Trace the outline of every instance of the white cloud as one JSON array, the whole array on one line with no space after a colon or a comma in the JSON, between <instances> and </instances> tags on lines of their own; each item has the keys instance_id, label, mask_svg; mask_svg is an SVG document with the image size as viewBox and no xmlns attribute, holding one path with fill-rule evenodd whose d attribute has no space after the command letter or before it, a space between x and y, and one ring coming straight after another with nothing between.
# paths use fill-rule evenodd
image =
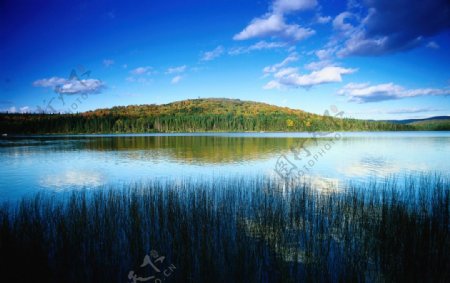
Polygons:
<instances>
[{"instance_id":1,"label":"white cloud","mask_svg":"<svg viewBox=\"0 0 450 283\"><path fill-rule=\"evenodd\" d=\"M349 8L356 13L348 11L342 13L335 18L334 23L335 30L340 30L340 36L344 35L343 44L339 43L341 50L336 54L341 57L350 56L378 56L393 53L406 51L424 45L425 40L448 29L449 25L448 16L448 0L433 0L431 5L421 5L408 0L379 0L375 1L359 1L364 3L364 5L354 5L356 1L349 2ZM400 9L397 7L408 7L404 9ZM350 24L351 20L355 24ZM430 44L432 49L434 44Z\"/></svg>"},{"instance_id":2,"label":"white cloud","mask_svg":"<svg viewBox=\"0 0 450 283\"><path fill-rule=\"evenodd\" d=\"M280 14L290 13L291 12L303 10L308 10L314 8L317 4L317 0L275 0L272 6L273 13Z\"/></svg>"},{"instance_id":3,"label":"white cloud","mask_svg":"<svg viewBox=\"0 0 450 283\"><path fill-rule=\"evenodd\" d=\"M401 108L397 109L385 110L384 113L389 114L411 114L429 112L434 112L442 110L442 109L435 108L431 107L413 107L411 108Z\"/></svg>"},{"instance_id":4,"label":"white cloud","mask_svg":"<svg viewBox=\"0 0 450 283\"><path fill-rule=\"evenodd\" d=\"M343 12L338 15L337 15L333 21L333 28L337 30L346 31L353 29L354 29L354 26L349 23L346 22L347 19L350 19L355 18L355 15L349 12Z\"/></svg>"},{"instance_id":5,"label":"white cloud","mask_svg":"<svg viewBox=\"0 0 450 283\"><path fill-rule=\"evenodd\" d=\"M296 24L286 24L282 15L278 14L267 14L261 18L256 18L252 20L250 24L239 33L232 38L235 40L244 40L253 38L270 37L276 37L285 39L289 40L298 41L306 38L314 34L316 32L309 28L304 28Z\"/></svg>"},{"instance_id":6,"label":"white cloud","mask_svg":"<svg viewBox=\"0 0 450 283\"><path fill-rule=\"evenodd\" d=\"M254 44L249 47L250 50L256 50L271 49L284 47L288 44L281 42L272 42L260 41Z\"/></svg>"},{"instance_id":7,"label":"white cloud","mask_svg":"<svg viewBox=\"0 0 450 283\"><path fill-rule=\"evenodd\" d=\"M270 89L281 89L282 87L282 86L278 81L272 80L273 81L269 81L265 86L264 84L263 89L269 90Z\"/></svg>"},{"instance_id":8,"label":"white cloud","mask_svg":"<svg viewBox=\"0 0 450 283\"><path fill-rule=\"evenodd\" d=\"M332 66L328 66L320 70L311 72L310 74L299 74L295 68L290 68L282 69L274 75L275 79L267 84L264 88L268 88L271 86L297 87L301 87L308 88L317 85L321 84L338 82L342 82L342 75L351 74L357 71L356 69L351 69Z\"/></svg>"},{"instance_id":9,"label":"white cloud","mask_svg":"<svg viewBox=\"0 0 450 283\"><path fill-rule=\"evenodd\" d=\"M100 80L96 79L80 79L82 80L74 79L68 79L56 77L45 79L41 79L33 82L33 86L38 87L47 87L54 88L55 93L68 94L91 93L99 93L105 86Z\"/></svg>"},{"instance_id":10,"label":"white cloud","mask_svg":"<svg viewBox=\"0 0 450 283\"><path fill-rule=\"evenodd\" d=\"M287 43L281 42L274 42L260 41L248 47L239 47L230 49L228 53L231 55L237 55L250 52L253 51L265 50L272 49L282 48L287 46Z\"/></svg>"},{"instance_id":11,"label":"white cloud","mask_svg":"<svg viewBox=\"0 0 450 283\"><path fill-rule=\"evenodd\" d=\"M304 68L307 70L314 71L322 69L329 66L333 66L336 65L332 60L335 50L335 48L327 48L323 49L317 50L314 53L317 57L319 60L317 61L313 61L305 65Z\"/></svg>"},{"instance_id":12,"label":"white cloud","mask_svg":"<svg viewBox=\"0 0 450 283\"><path fill-rule=\"evenodd\" d=\"M63 84L55 88L55 91L59 93L68 94L89 93L96 93L104 86L102 82L100 80L94 79L84 79L82 80L70 80Z\"/></svg>"},{"instance_id":13,"label":"white cloud","mask_svg":"<svg viewBox=\"0 0 450 283\"><path fill-rule=\"evenodd\" d=\"M298 60L298 57L296 53L291 53L290 55L281 62L270 66L266 66L263 70L264 74L267 74L276 72L281 68L292 62L294 62Z\"/></svg>"},{"instance_id":14,"label":"white cloud","mask_svg":"<svg viewBox=\"0 0 450 283\"><path fill-rule=\"evenodd\" d=\"M104 59L103 61L103 65L106 67L108 67L114 64L115 63L114 60L110 59Z\"/></svg>"},{"instance_id":15,"label":"white cloud","mask_svg":"<svg viewBox=\"0 0 450 283\"><path fill-rule=\"evenodd\" d=\"M131 73L132 75L126 78L126 81L134 83L148 84L152 82L153 81L149 76L153 74L154 72L152 67L148 66L142 66L129 71L130 75Z\"/></svg>"},{"instance_id":16,"label":"white cloud","mask_svg":"<svg viewBox=\"0 0 450 283\"><path fill-rule=\"evenodd\" d=\"M433 36L445 31L449 26L449 21L442 20L449 18L446 14L448 4L446 0L434 0L432 5L420 5L420 3L413 3L408 0L381 0L371 1L347 0L347 10L337 15L333 20L333 28L334 32L325 47L334 49L333 56L341 57L356 56L379 56L392 53L403 52L421 46L433 49L439 48L439 44L431 40ZM318 22L319 12L316 13L316 22ZM398 9L398 7L408 7L408 9Z\"/></svg>"},{"instance_id":17,"label":"white cloud","mask_svg":"<svg viewBox=\"0 0 450 283\"><path fill-rule=\"evenodd\" d=\"M240 32L233 36L233 40L245 40L253 38L272 37L280 38L291 41L300 41L314 34L316 32L309 28L304 28L297 24L287 24L285 21L285 15L295 11L308 10L312 9L317 6L317 0L275 0L267 13L260 17L255 18Z\"/></svg>"},{"instance_id":18,"label":"white cloud","mask_svg":"<svg viewBox=\"0 0 450 283\"><path fill-rule=\"evenodd\" d=\"M406 107L408 108L403 108L385 109L377 108L365 109L362 111L355 111L347 113L348 114L359 115L364 114L362 115L372 114L376 115L389 114L397 115L398 114L411 114L422 113L433 112L442 111L445 109L430 107Z\"/></svg>"},{"instance_id":19,"label":"white cloud","mask_svg":"<svg viewBox=\"0 0 450 283\"><path fill-rule=\"evenodd\" d=\"M316 18L316 22L320 24L325 24L331 21L333 19L329 16L325 16L317 15Z\"/></svg>"},{"instance_id":20,"label":"white cloud","mask_svg":"<svg viewBox=\"0 0 450 283\"><path fill-rule=\"evenodd\" d=\"M174 77L173 77L171 81L171 84L177 84L181 81L183 77L179 75Z\"/></svg>"},{"instance_id":21,"label":"white cloud","mask_svg":"<svg viewBox=\"0 0 450 283\"><path fill-rule=\"evenodd\" d=\"M327 49L323 49L315 51L315 55L321 60L323 60L331 58L335 50L333 48L329 48Z\"/></svg>"},{"instance_id":22,"label":"white cloud","mask_svg":"<svg viewBox=\"0 0 450 283\"><path fill-rule=\"evenodd\" d=\"M139 67L134 69L130 71L131 74L136 75L151 74L152 67L146 66L144 67Z\"/></svg>"},{"instance_id":23,"label":"white cloud","mask_svg":"<svg viewBox=\"0 0 450 283\"><path fill-rule=\"evenodd\" d=\"M171 67L167 69L166 74L183 73L187 68L186 64L181 66L175 67Z\"/></svg>"},{"instance_id":24,"label":"white cloud","mask_svg":"<svg viewBox=\"0 0 450 283\"><path fill-rule=\"evenodd\" d=\"M425 46L428 48L434 49L438 49L440 48L439 43L438 45L435 41L431 41Z\"/></svg>"},{"instance_id":25,"label":"white cloud","mask_svg":"<svg viewBox=\"0 0 450 283\"><path fill-rule=\"evenodd\" d=\"M10 108L0 110L0 112L17 113L31 113L31 108L29 106L19 107L19 109L16 108L18 107L13 106L12 107L8 107Z\"/></svg>"},{"instance_id":26,"label":"white cloud","mask_svg":"<svg viewBox=\"0 0 450 283\"><path fill-rule=\"evenodd\" d=\"M29 113L30 111L30 107L28 106L23 106L25 107L20 107L19 109L20 113Z\"/></svg>"},{"instance_id":27,"label":"white cloud","mask_svg":"<svg viewBox=\"0 0 450 283\"><path fill-rule=\"evenodd\" d=\"M283 68L278 71L274 74L274 77L278 79L289 76L298 72L298 68L293 67L289 67L287 68Z\"/></svg>"},{"instance_id":28,"label":"white cloud","mask_svg":"<svg viewBox=\"0 0 450 283\"><path fill-rule=\"evenodd\" d=\"M54 77L50 77L52 78L49 78L37 80L34 83L33 81L33 86L38 87L56 87L57 85L61 85L65 83L68 80L64 78Z\"/></svg>"},{"instance_id":29,"label":"white cloud","mask_svg":"<svg viewBox=\"0 0 450 283\"><path fill-rule=\"evenodd\" d=\"M224 50L223 46L217 46L214 50L206 52L203 53L201 60L204 61L210 61L222 55L224 51Z\"/></svg>"},{"instance_id":30,"label":"white cloud","mask_svg":"<svg viewBox=\"0 0 450 283\"><path fill-rule=\"evenodd\" d=\"M382 84L374 85L370 85L366 83L351 83L348 84L338 91L338 94L348 97L350 101L361 103L375 102L387 100L401 99L403 98L423 96L438 96L442 95L446 96L450 95L450 89L425 88L415 89L405 89L404 87L391 83Z\"/></svg>"},{"instance_id":31,"label":"white cloud","mask_svg":"<svg viewBox=\"0 0 450 283\"><path fill-rule=\"evenodd\" d=\"M314 61L309 63L304 66L305 69L311 71L319 70L325 68L325 67L333 65L332 61L328 60L321 60L317 61Z\"/></svg>"},{"instance_id":32,"label":"white cloud","mask_svg":"<svg viewBox=\"0 0 450 283\"><path fill-rule=\"evenodd\" d=\"M361 4L359 0L347 0L347 9L349 10L353 9L357 9L361 8Z\"/></svg>"},{"instance_id":33,"label":"white cloud","mask_svg":"<svg viewBox=\"0 0 450 283\"><path fill-rule=\"evenodd\" d=\"M386 36L375 38L366 38L364 32L359 31L352 33L349 38L345 43L345 46L340 50L336 54L340 57L344 57L352 55L365 55L369 54L374 55L381 55L386 52L387 45L389 44L388 39L390 39Z\"/></svg>"}]
</instances>

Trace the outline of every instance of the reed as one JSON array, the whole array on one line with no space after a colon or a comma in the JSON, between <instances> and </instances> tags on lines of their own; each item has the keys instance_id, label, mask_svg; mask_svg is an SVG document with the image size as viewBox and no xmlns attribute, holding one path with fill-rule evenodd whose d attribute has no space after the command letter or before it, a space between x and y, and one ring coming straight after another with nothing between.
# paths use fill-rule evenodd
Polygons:
<instances>
[{"instance_id":1,"label":"reed","mask_svg":"<svg viewBox=\"0 0 450 283\"><path fill-rule=\"evenodd\" d=\"M143 277L153 275L168 282L232 282L367 281L413 281L448 282L450 278L450 239L449 230L450 184L449 179L429 174L418 178L407 179L400 186L394 178L387 182L348 186L343 190L333 190L323 193L307 183L293 183L283 184L273 179L262 177L248 178L223 178L212 181L186 180L180 182L154 181L115 188L76 191L54 195L42 193L13 204L3 204L0 210L0 233L1 277L3 282L130 282L128 275L131 269ZM141 266L144 258L152 249L166 258L157 264L161 269L160 273ZM162 275L162 269L171 271L169 276Z\"/></svg>"}]
</instances>

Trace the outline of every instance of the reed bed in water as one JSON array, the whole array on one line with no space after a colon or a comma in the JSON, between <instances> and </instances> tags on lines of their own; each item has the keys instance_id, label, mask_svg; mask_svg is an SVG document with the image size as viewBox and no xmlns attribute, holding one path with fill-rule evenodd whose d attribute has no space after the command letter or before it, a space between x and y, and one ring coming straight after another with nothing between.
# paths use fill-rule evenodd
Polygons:
<instances>
[{"instance_id":1,"label":"reed bed in water","mask_svg":"<svg viewBox=\"0 0 450 283\"><path fill-rule=\"evenodd\" d=\"M450 242L449 227L450 183L448 179L430 174L419 179L411 178L398 186L398 180L391 179L387 182L348 186L345 190L317 190L312 183L280 183L273 179L262 177L248 178L224 178L213 181L190 180L169 182L155 181L118 188L105 188L93 191L82 190L54 195L41 193L14 204L4 204L0 210L0 233L1 277L3 282L134 282L130 271L147 282L241 282L358 281L418 281L441 282L450 281ZM150 256L159 272L148 265L144 266L146 254Z\"/></svg>"}]
</instances>

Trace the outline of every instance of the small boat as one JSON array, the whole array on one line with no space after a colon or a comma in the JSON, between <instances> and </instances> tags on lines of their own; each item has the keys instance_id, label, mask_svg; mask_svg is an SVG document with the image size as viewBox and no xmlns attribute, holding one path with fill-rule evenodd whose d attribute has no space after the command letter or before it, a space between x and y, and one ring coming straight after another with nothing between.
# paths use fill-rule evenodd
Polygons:
<instances>
[{"instance_id":1,"label":"small boat","mask_svg":"<svg viewBox=\"0 0 450 283\"><path fill-rule=\"evenodd\" d=\"M5 133L1 135L3 136L1 137L7 137L7 134Z\"/></svg>"}]
</instances>

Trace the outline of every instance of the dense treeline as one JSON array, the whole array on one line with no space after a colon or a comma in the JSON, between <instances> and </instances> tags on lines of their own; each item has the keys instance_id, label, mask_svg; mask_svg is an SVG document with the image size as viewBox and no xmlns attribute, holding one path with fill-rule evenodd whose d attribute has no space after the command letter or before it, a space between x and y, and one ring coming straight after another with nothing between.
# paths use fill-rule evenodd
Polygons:
<instances>
[{"instance_id":1,"label":"dense treeline","mask_svg":"<svg viewBox=\"0 0 450 283\"><path fill-rule=\"evenodd\" d=\"M450 131L450 120L431 120L429 121L422 121L409 124L413 126L417 129L427 131Z\"/></svg>"},{"instance_id":2,"label":"dense treeline","mask_svg":"<svg viewBox=\"0 0 450 283\"><path fill-rule=\"evenodd\" d=\"M134 133L157 132L191 132L214 131L344 131L366 130L370 131L385 130L414 130L413 126L380 122L341 118L340 112L332 113L328 116L323 116L261 103L224 99L198 99L182 101L163 105L144 105L121 107L116 107L76 114L0 114L0 133L27 133L31 134L48 133Z\"/></svg>"}]
</instances>

